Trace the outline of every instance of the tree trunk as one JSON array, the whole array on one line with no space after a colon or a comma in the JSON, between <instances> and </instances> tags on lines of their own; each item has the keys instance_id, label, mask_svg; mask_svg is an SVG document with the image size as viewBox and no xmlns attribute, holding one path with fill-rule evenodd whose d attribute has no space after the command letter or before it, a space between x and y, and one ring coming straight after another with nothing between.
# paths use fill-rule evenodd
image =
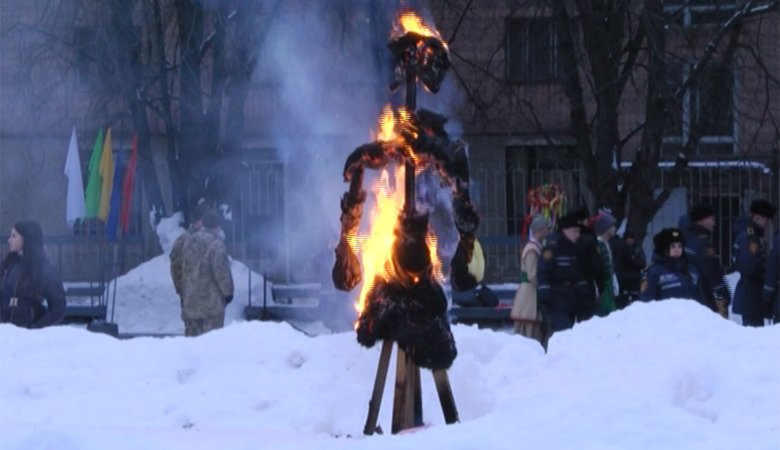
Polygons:
<instances>
[{"instance_id":1,"label":"tree trunk","mask_svg":"<svg viewBox=\"0 0 780 450\"><path fill-rule=\"evenodd\" d=\"M156 172L152 154L150 129L145 106L137 92L141 89L142 82L140 57L141 39L132 23L131 2L120 0L114 0L111 5L112 13L112 23L116 31L117 49L117 68L120 75L128 78L124 82L124 96L130 110L133 124L138 136L138 172L149 202L151 226L156 225L165 214L165 209L159 182Z\"/></svg>"},{"instance_id":2,"label":"tree trunk","mask_svg":"<svg viewBox=\"0 0 780 450\"><path fill-rule=\"evenodd\" d=\"M647 226L669 196L669 191L662 191L658 198L653 198L658 175L658 163L661 155L667 110L666 74L667 68L666 59L666 37L663 20L663 0L647 0L645 4L642 19L646 34L648 59L648 89L645 108L646 123L642 133L640 150L636 152L635 158L626 181L630 204L628 218L628 229L634 233L638 242L642 242L646 233Z\"/></svg>"}]
</instances>

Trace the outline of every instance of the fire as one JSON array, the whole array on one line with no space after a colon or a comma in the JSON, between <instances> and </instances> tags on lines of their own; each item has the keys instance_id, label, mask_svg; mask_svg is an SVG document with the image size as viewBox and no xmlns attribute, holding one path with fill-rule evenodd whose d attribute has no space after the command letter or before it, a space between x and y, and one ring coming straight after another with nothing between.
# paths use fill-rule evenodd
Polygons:
<instances>
[{"instance_id":1,"label":"fire","mask_svg":"<svg viewBox=\"0 0 780 450\"><path fill-rule=\"evenodd\" d=\"M434 29L429 28L415 12L411 11L402 12L399 18L400 26L404 33L411 32L428 37L433 37L443 42L443 40L438 32Z\"/></svg>"},{"instance_id":2,"label":"fire","mask_svg":"<svg viewBox=\"0 0 780 450\"><path fill-rule=\"evenodd\" d=\"M382 170L370 188L374 205L368 212L370 230L357 236L347 235L347 242L362 261L364 282L355 308L360 314L364 309L367 296L373 286L374 280L378 277L386 281L396 280L404 284L419 282L416 275L402 273L393 262L393 247L396 239L394 233L404 204L405 168L404 164L397 164ZM378 141L403 146L414 162L416 172L423 169L417 165L417 158L411 146L398 131L411 120L410 112L401 107L395 114L391 105L386 105L383 109L375 136ZM437 255L437 237L429 230L426 241L431 259L434 276L439 282L443 282L442 264Z\"/></svg>"},{"instance_id":3,"label":"fire","mask_svg":"<svg viewBox=\"0 0 780 450\"><path fill-rule=\"evenodd\" d=\"M379 120L379 129L376 135L376 140L383 142L390 142L396 139L397 136L395 131L396 121L391 105L387 103L384 107Z\"/></svg>"},{"instance_id":4,"label":"fire","mask_svg":"<svg viewBox=\"0 0 780 450\"><path fill-rule=\"evenodd\" d=\"M394 231L404 202L404 190L398 188L404 186L404 170L401 165L395 169L393 186L390 182L390 175L387 169L383 170L371 189L375 202L373 209L369 212L370 230L367 235L361 237L360 241L361 245L358 253L361 257L363 267L364 281L356 307L359 313L363 311L367 295L373 285L374 278L378 276L386 280L391 278L392 263L391 258L393 245L395 241Z\"/></svg>"}]
</instances>

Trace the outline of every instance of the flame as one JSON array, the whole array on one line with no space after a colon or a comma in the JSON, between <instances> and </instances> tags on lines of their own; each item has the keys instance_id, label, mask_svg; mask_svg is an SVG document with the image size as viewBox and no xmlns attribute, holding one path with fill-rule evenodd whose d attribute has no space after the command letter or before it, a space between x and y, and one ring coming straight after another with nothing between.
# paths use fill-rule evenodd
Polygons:
<instances>
[{"instance_id":1,"label":"flame","mask_svg":"<svg viewBox=\"0 0 780 450\"><path fill-rule=\"evenodd\" d=\"M375 200L375 205L369 213L370 223L370 230L368 234L362 237L359 252L363 264L364 281L356 307L359 314L364 310L366 297L373 285L374 280L378 276L386 280L391 279L392 263L391 258L393 246L395 239L394 231L404 202L404 190L396 188L404 186L404 171L403 166L395 167L394 176L394 185L390 184L390 175L387 169L382 170L381 174L371 188L372 195Z\"/></svg>"},{"instance_id":2,"label":"flame","mask_svg":"<svg viewBox=\"0 0 780 450\"><path fill-rule=\"evenodd\" d=\"M379 129L376 135L376 139L382 142L390 142L396 139L397 135L395 131L396 121L394 113L390 104L386 104L383 109L379 121Z\"/></svg>"},{"instance_id":3,"label":"flame","mask_svg":"<svg viewBox=\"0 0 780 450\"><path fill-rule=\"evenodd\" d=\"M347 235L347 242L361 261L364 281L355 307L360 315L365 308L368 294L377 278L387 281L396 280L405 285L420 282L419 277L414 274L403 273L393 261L393 248L396 240L395 232L405 199L405 164L398 164L382 170L370 188L373 205L368 214L369 220L369 230L364 233ZM423 170L418 157L411 146L400 132L401 128L411 133L413 139L419 131L408 126L411 121L411 113L401 106L395 113L389 104L383 107L375 137L379 142L390 143L403 147L406 155L411 157L416 174ZM437 255L437 237L429 230L426 241L432 264L433 275L439 283L443 282L442 264Z\"/></svg>"},{"instance_id":4,"label":"flame","mask_svg":"<svg viewBox=\"0 0 780 450\"><path fill-rule=\"evenodd\" d=\"M417 14L413 11L405 11L399 17L400 25L404 33L413 32L426 37L433 37L441 41L443 41L439 33L435 29L429 28Z\"/></svg>"}]
</instances>

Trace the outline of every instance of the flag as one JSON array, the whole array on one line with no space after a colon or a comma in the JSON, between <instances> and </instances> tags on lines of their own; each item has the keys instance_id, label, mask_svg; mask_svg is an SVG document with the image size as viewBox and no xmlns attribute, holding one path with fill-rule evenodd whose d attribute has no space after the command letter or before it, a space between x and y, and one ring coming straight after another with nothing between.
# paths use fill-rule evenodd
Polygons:
<instances>
[{"instance_id":1,"label":"flag","mask_svg":"<svg viewBox=\"0 0 780 450\"><path fill-rule=\"evenodd\" d=\"M123 178L122 191L122 199L121 212L119 222L121 229L124 234L128 233L130 224L130 213L132 205L134 181L137 160L138 146L138 135L134 133L132 141L131 152L125 173Z\"/></svg>"},{"instance_id":2,"label":"flag","mask_svg":"<svg viewBox=\"0 0 780 450\"><path fill-rule=\"evenodd\" d=\"M114 166L113 152L111 136L111 129L107 128L106 137L104 141L99 171L102 179L102 184L100 194L100 201L98 215L99 220L107 221L110 204L111 192L113 186Z\"/></svg>"},{"instance_id":3,"label":"flag","mask_svg":"<svg viewBox=\"0 0 780 450\"><path fill-rule=\"evenodd\" d=\"M123 161L121 152L118 152L115 164L115 170L113 176L113 184L111 192L108 215L106 223L106 236L108 241L112 242L116 242L118 233L118 228L122 198L122 189Z\"/></svg>"},{"instance_id":4,"label":"flag","mask_svg":"<svg viewBox=\"0 0 780 450\"><path fill-rule=\"evenodd\" d=\"M100 163L102 154L103 140L103 130L100 129L96 138L88 167L89 175L86 191L86 218L96 218L98 213L100 202L101 179L100 172Z\"/></svg>"},{"instance_id":5,"label":"flag","mask_svg":"<svg viewBox=\"0 0 780 450\"><path fill-rule=\"evenodd\" d=\"M68 184L66 198L66 221L69 227L73 227L77 219L82 218L86 216L86 207L84 193L84 189L80 158L78 148L76 130L74 125L70 140L64 168L64 173L68 180Z\"/></svg>"}]
</instances>

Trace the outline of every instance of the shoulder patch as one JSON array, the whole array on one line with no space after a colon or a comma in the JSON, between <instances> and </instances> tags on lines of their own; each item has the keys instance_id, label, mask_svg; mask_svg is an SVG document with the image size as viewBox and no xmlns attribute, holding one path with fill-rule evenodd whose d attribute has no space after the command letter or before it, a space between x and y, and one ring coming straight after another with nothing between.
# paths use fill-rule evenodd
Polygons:
<instances>
[{"instance_id":1,"label":"shoulder patch","mask_svg":"<svg viewBox=\"0 0 780 450\"><path fill-rule=\"evenodd\" d=\"M545 260L549 260L553 259L553 251L550 249L545 249L543 253L543 257Z\"/></svg>"}]
</instances>

